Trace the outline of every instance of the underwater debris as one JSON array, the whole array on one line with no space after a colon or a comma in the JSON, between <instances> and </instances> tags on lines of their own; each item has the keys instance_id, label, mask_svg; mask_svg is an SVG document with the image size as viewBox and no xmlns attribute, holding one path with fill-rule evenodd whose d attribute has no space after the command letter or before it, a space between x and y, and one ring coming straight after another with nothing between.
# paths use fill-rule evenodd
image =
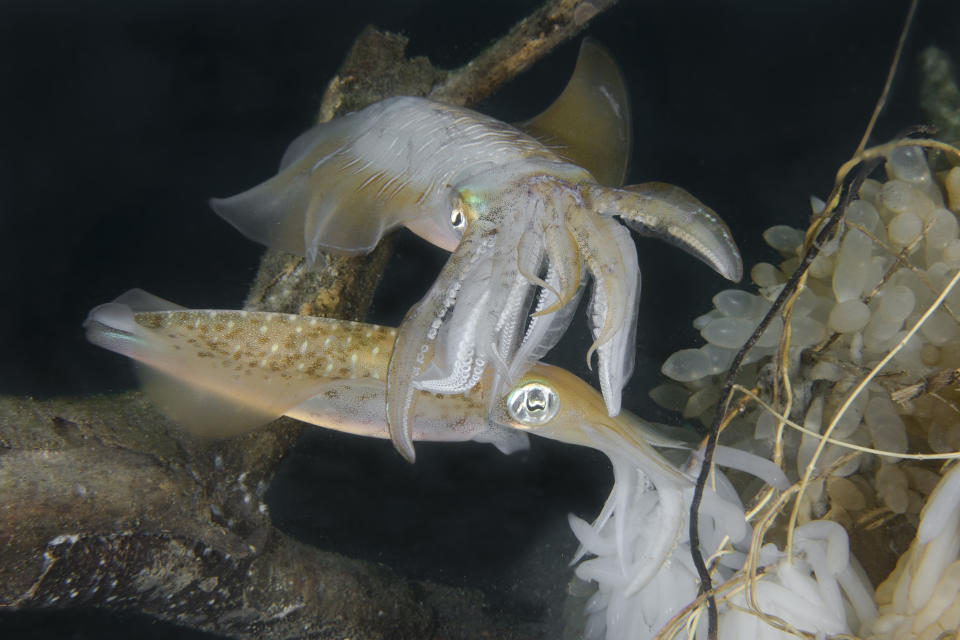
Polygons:
<instances>
[{"instance_id":1,"label":"underwater debris","mask_svg":"<svg viewBox=\"0 0 960 640\"><path fill-rule=\"evenodd\" d=\"M159 413L141 392L43 401L0 396L3 451L0 467L0 539L5 547L0 569L0 628L11 612L101 608L116 611L135 611L188 628L239 638L299 637L312 634L372 640L385 637L421 638L435 632L462 638L502 637L523 640L537 636L512 616L491 609L483 593L401 576L380 564L349 558L296 541L273 527L262 502L275 462L295 443L301 427L289 421L232 440L213 443L189 436Z\"/></svg>"}]
</instances>

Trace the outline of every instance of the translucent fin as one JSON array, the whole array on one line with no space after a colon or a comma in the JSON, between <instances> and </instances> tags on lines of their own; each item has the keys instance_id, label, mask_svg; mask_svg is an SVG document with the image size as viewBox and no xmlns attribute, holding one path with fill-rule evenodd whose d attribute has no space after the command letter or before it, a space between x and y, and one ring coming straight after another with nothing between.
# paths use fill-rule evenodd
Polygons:
<instances>
[{"instance_id":1,"label":"translucent fin","mask_svg":"<svg viewBox=\"0 0 960 640\"><path fill-rule=\"evenodd\" d=\"M280 417L283 412L267 411L265 407L237 402L236 398L210 391L191 381L184 380L138 361L134 367L142 389L154 405L175 422L192 433L205 437L222 438L247 433L265 425Z\"/></svg>"},{"instance_id":2,"label":"translucent fin","mask_svg":"<svg viewBox=\"0 0 960 640\"><path fill-rule=\"evenodd\" d=\"M724 277L733 281L740 281L743 270L741 256L728 227L716 213L686 191L673 185L651 182L612 189L591 186L590 191L593 206L602 214L619 216L627 225L642 235L653 236L672 244L703 261Z\"/></svg>"},{"instance_id":3,"label":"translucent fin","mask_svg":"<svg viewBox=\"0 0 960 640\"><path fill-rule=\"evenodd\" d=\"M400 102L388 100L312 128L292 142L283 158L278 175L249 190L228 198L209 200L214 211L250 239L271 247L306 257L311 263L320 250L346 255L360 255L370 252L384 234L403 224L425 229L429 240L443 247L456 244L457 237L448 237L450 209L438 210L422 201L425 196L424 185L411 186L410 169L396 153L389 155L402 141L379 129L388 126L384 122Z\"/></svg>"},{"instance_id":4,"label":"translucent fin","mask_svg":"<svg viewBox=\"0 0 960 640\"><path fill-rule=\"evenodd\" d=\"M299 404L286 410L285 414L292 418L318 426L365 437L389 438L384 412L385 402L385 381L369 378L332 380L327 384L317 389L317 393Z\"/></svg>"},{"instance_id":5,"label":"translucent fin","mask_svg":"<svg viewBox=\"0 0 960 640\"><path fill-rule=\"evenodd\" d=\"M168 415L190 431L204 436L223 437L247 432L268 423L315 393L318 381L304 376L284 375L270 367L259 367L239 350L227 349L219 352L194 329L214 311L148 311L135 313L129 303L150 306L171 306L168 302L136 289L120 297L120 301L101 305L92 310L84 324L88 339L95 344L139 361L138 371L145 393ZM220 312L241 318L241 312Z\"/></svg>"},{"instance_id":6,"label":"translucent fin","mask_svg":"<svg viewBox=\"0 0 960 640\"><path fill-rule=\"evenodd\" d=\"M141 312L160 311L176 311L185 310L185 308L170 301L138 288L128 290L112 301L115 304L128 306L135 313Z\"/></svg>"},{"instance_id":7,"label":"translucent fin","mask_svg":"<svg viewBox=\"0 0 960 640\"><path fill-rule=\"evenodd\" d=\"M631 142L631 122L628 96L624 79L616 63L607 50L594 40L587 38L582 43L574 73L560 97L540 115L516 125L552 148L557 154L590 171L601 184L615 186L623 184L627 171Z\"/></svg>"}]
</instances>

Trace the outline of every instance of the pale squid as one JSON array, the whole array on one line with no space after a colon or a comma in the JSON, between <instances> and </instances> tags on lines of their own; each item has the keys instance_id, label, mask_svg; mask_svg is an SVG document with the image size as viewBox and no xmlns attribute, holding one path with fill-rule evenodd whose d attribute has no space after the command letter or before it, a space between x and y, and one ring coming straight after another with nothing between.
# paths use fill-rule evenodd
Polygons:
<instances>
[{"instance_id":1,"label":"pale squid","mask_svg":"<svg viewBox=\"0 0 960 640\"><path fill-rule=\"evenodd\" d=\"M391 98L307 130L288 147L276 177L237 196L210 201L215 211L251 239L315 260L318 251L360 254L370 251L385 233L401 225L453 254L424 298L409 311L401 326L387 373L386 412L390 434L399 451L412 462L413 404L419 390L454 395L469 390L489 371L494 400L547 352L567 328L588 275L594 281L588 313L594 340L586 359L597 351L599 382L609 416L619 413L622 386L632 373L636 317L640 284L635 247L628 231L612 219L615 215L640 234L658 237L686 249L729 279L738 280L742 272L741 258L726 225L707 207L678 187L653 182L615 189L625 178L630 144L630 117L623 77L603 47L585 41L574 74L560 98L543 113L518 128L464 108L412 97Z\"/></svg>"}]
</instances>

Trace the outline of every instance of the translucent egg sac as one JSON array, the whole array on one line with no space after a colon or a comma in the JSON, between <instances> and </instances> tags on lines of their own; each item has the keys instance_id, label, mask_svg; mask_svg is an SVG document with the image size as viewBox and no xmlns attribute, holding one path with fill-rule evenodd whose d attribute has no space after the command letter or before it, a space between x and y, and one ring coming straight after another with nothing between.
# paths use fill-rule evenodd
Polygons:
<instances>
[{"instance_id":1,"label":"translucent egg sac","mask_svg":"<svg viewBox=\"0 0 960 640\"><path fill-rule=\"evenodd\" d=\"M766 402L776 405L770 390L785 383L782 373L775 373L773 362L783 340L788 342L785 364L790 387L790 420L820 434L832 425L832 438L887 453L883 455L865 453L843 462L850 450L834 443L824 446L816 468L830 468L834 480L806 500L804 517L832 516L847 528L855 554L858 549L875 584L884 578L914 535L919 513L941 470L936 461L906 461L896 454L957 452L960 446L960 285L948 294L943 304L932 306L960 269L960 166L932 171L923 148L907 146L891 150L884 166L887 180L868 178L848 207L835 235L821 247L794 302L787 334L779 316L746 357L737 382L748 388L756 388ZM713 297L713 307L696 322L705 344L677 352L665 361L662 372L673 381L660 386L652 397L687 417L709 424L720 400L719 388L733 358L770 308L806 250L803 230L777 224L762 235L772 249L770 261L758 263L749 271L753 286L722 291ZM795 481L811 459L818 440L784 426L766 410L751 402L728 426L721 441L769 456L774 450L774 438L782 434L783 467ZM866 375L893 351L893 357L851 403L845 401Z\"/></svg>"}]
</instances>

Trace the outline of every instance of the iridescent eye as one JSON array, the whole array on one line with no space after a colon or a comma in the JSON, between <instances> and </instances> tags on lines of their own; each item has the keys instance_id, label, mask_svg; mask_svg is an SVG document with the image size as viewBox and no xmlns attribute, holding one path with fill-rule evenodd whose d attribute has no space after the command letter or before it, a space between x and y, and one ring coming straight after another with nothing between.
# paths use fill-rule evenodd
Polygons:
<instances>
[{"instance_id":1,"label":"iridescent eye","mask_svg":"<svg viewBox=\"0 0 960 640\"><path fill-rule=\"evenodd\" d=\"M516 388L510 393L507 399L507 409L510 417L524 425L536 426L545 424L554 418L558 412L560 407L559 397L551 387L538 382L530 382Z\"/></svg>"},{"instance_id":2,"label":"iridescent eye","mask_svg":"<svg viewBox=\"0 0 960 640\"><path fill-rule=\"evenodd\" d=\"M456 230L461 231L464 229L466 223L466 219L460 206L456 206L452 211L450 220L452 225Z\"/></svg>"}]
</instances>

